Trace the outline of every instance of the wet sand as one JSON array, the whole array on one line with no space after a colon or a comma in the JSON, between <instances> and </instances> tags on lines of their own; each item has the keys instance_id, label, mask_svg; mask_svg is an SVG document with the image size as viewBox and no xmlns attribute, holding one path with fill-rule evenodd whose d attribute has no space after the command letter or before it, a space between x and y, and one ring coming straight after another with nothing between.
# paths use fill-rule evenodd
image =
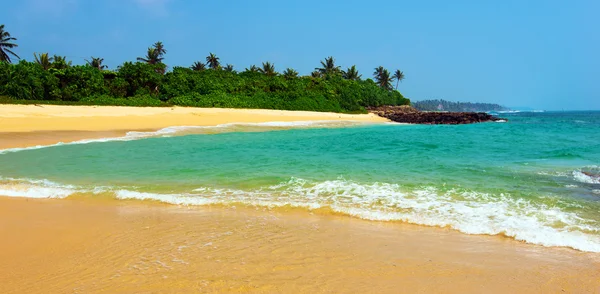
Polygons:
<instances>
[{"instance_id":1,"label":"wet sand","mask_svg":"<svg viewBox=\"0 0 600 294\"><path fill-rule=\"evenodd\" d=\"M241 109L199 108L175 107L127 107L105 106L6 105L0 105L0 149L53 144L60 142L68 142L86 139L121 136L130 131L152 131L167 127L178 126L212 126L228 123L246 123L308 121L349 121L372 122L387 122L388 120L373 114L345 114L318 112L296 111Z\"/></svg>"},{"instance_id":2,"label":"wet sand","mask_svg":"<svg viewBox=\"0 0 600 294\"><path fill-rule=\"evenodd\" d=\"M211 207L181 207L128 201L76 199L52 200L0 198L0 234L3 238L0 247L0 293L128 293L255 292L284 293L394 293L402 292L443 293L591 293L600 291L600 264L598 255L560 248L546 248L522 243L498 236L472 236L445 229L424 227L406 224L369 222L342 216L314 214L298 211Z\"/></svg>"},{"instance_id":3,"label":"wet sand","mask_svg":"<svg viewBox=\"0 0 600 294\"><path fill-rule=\"evenodd\" d=\"M566 248L548 248L524 243L500 236L473 236L446 229L395 223L372 222L323 212L313 213L298 210L170 206L152 202L128 201L84 197L55 200L0 197L0 293L95 293L214 292L305 293L309 292L376 293L420 292L471 293L589 293L600 292L600 254L586 253ZM42 145L92 138L120 136L131 130L153 130L174 125L212 125L221 123L308 120L353 120L348 117L336 114L271 112L262 110L142 109L121 108L8 106L0 105L0 148ZM357 120L382 121L368 116L355 116Z\"/></svg>"}]
</instances>

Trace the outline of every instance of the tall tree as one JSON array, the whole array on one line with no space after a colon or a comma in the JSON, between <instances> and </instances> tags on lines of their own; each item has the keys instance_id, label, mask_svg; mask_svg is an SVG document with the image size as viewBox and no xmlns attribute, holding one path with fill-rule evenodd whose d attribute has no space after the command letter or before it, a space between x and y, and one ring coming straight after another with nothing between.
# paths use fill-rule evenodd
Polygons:
<instances>
[{"instance_id":1,"label":"tall tree","mask_svg":"<svg viewBox=\"0 0 600 294\"><path fill-rule=\"evenodd\" d=\"M146 56L144 57L138 57L137 60L141 62L144 62L150 64L155 64L162 63L163 58L160 56L159 51L158 51L153 47L149 47L147 50Z\"/></svg>"},{"instance_id":2,"label":"tall tree","mask_svg":"<svg viewBox=\"0 0 600 294\"><path fill-rule=\"evenodd\" d=\"M161 57L163 57L167 52L165 48L164 47L163 43L160 41L159 41L154 44L153 45L153 46L157 52L157 54Z\"/></svg>"},{"instance_id":3,"label":"tall tree","mask_svg":"<svg viewBox=\"0 0 600 294\"><path fill-rule=\"evenodd\" d=\"M153 65L163 63L164 57L167 51L164 47L163 43L159 41L160 42L157 42L147 49L147 52L145 57L138 57L137 60L141 62L145 62Z\"/></svg>"},{"instance_id":4,"label":"tall tree","mask_svg":"<svg viewBox=\"0 0 600 294\"><path fill-rule=\"evenodd\" d=\"M191 69L195 71L202 71L206 69L206 65L203 63L197 61L192 64Z\"/></svg>"},{"instance_id":5,"label":"tall tree","mask_svg":"<svg viewBox=\"0 0 600 294\"><path fill-rule=\"evenodd\" d=\"M331 56L326 58L322 61L320 61L322 67L314 69L319 72L324 76L327 76L341 73L341 71L340 66L336 66L335 63L335 59Z\"/></svg>"},{"instance_id":6,"label":"tall tree","mask_svg":"<svg viewBox=\"0 0 600 294\"><path fill-rule=\"evenodd\" d=\"M52 68L59 69L65 69L71 66L72 64L72 62L71 61L67 61L65 56L54 55L53 57Z\"/></svg>"},{"instance_id":7,"label":"tall tree","mask_svg":"<svg viewBox=\"0 0 600 294\"><path fill-rule=\"evenodd\" d=\"M259 68L255 65L251 65L249 68L245 68L245 72L251 72L256 73L254 72L259 72Z\"/></svg>"},{"instance_id":8,"label":"tall tree","mask_svg":"<svg viewBox=\"0 0 600 294\"><path fill-rule=\"evenodd\" d=\"M396 90L398 89L398 85L403 79L404 81L405 76L404 76L403 72L398 69L394 72L394 74L392 78L396 80Z\"/></svg>"},{"instance_id":9,"label":"tall tree","mask_svg":"<svg viewBox=\"0 0 600 294\"><path fill-rule=\"evenodd\" d=\"M277 71L276 73L274 64L271 63L267 61L262 63L262 68L259 68L259 72L260 72L268 76L273 76L277 75Z\"/></svg>"},{"instance_id":10,"label":"tall tree","mask_svg":"<svg viewBox=\"0 0 600 294\"><path fill-rule=\"evenodd\" d=\"M52 56L51 58L48 53L42 53L40 54L34 53L34 59L37 64L41 65L44 70L47 70L51 68L54 60Z\"/></svg>"},{"instance_id":11,"label":"tall tree","mask_svg":"<svg viewBox=\"0 0 600 294\"><path fill-rule=\"evenodd\" d=\"M391 90L393 89L392 84L392 80L393 80L389 71L381 66L375 68L374 75L376 82L380 87L385 89L387 90Z\"/></svg>"},{"instance_id":12,"label":"tall tree","mask_svg":"<svg viewBox=\"0 0 600 294\"><path fill-rule=\"evenodd\" d=\"M13 37L9 33L4 30L4 24L0 25L0 61L11 62L10 54L18 59L20 59L20 57L15 53L14 53L11 49L18 47L18 45L11 42L12 41L16 41L17 39Z\"/></svg>"},{"instance_id":13,"label":"tall tree","mask_svg":"<svg viewBox=\"0 0 600 294\"><path fill-rule=\"evenodd\" d=\"M102 64L104 61L104 59L99 57L97 58L92 56L89 61L86 59L87 64L92 67L102 70L107 68L107 66Z\"/></svg>"},{"instance_id":14,"label":"tall tree","mask_svg":"<svg viewBox=\"0 0 600 294\"><path fill-rule=\"evenodd\" d=\"M288 79L292 79L297 77L298 76L298 72L295 70L291 68L287 68L283 73L284 78Z\"/></svg>"},{"instance_id":15,"label":"tall tree","mask_svg":"<svg viewBox=\"0 0 600 294\"><path fill-rule=\"evenodd\" d=\"M220 58L215 55L216 54L210 53L206 58L207 65L212 69L219 69L220 67Z\"/></svg>"},{"instance_id":16,"label":"tall tree","mask_svg":"<svg viewBox=\"0 0 600 294\"><path fill-rule=\"evenodd\" d=\"M224 71L231 72L235 72L234 70L234 66L230 64L226 64L226 65L223 69Z\"/></svg>"},{"instance_id":17,"label":"tall tree","mask_svg":"<svg viewBox=\"0 0 600 294\"><path fill-rule=\"evenodd\" d=\"M350 80L360 80L362 76L358 72L355 65L352 66L347 69L347 70L342 73L343 78Z\"/></svg>"}]
</instances>

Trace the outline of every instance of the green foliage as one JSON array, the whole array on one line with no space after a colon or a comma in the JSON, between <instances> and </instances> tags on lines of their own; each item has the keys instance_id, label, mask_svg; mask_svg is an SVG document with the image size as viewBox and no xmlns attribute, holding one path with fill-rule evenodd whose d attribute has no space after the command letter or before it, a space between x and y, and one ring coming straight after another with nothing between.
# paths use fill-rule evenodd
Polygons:
<instances>
[{"instance_id":1,"label":"green foliage","mask_svg":"<svg viewBox=\"0 0 600 294\"><path fill-rule=\"evenodd\" d=\"M19 56L11 50L19 46L11 41L17 41L17 39L11 36L10 33L4 30L4 23L0 27L0 62L6 62L11 63L11 55L19 59Z\"/></svg>"},{"instance_id":2,"label":"green foliage","mask_svg":"<svg viewBox=\"0 0 600 294\"><path fill-rule=\"evenodd\" d=\"M52 64L51 66L52 68L60 70L61 69L65 69L71 66L72 66L72 62L66 60L66 57L55 55L52 58Z\"/></svg>"},{"instance_id":3,"label":"green foliage","mask_svg":"<svg viewBox=\"0 0 600 294\"><path fill-rule=\"evenodd\" d=\"M393 75L392 78L396 80L396 90L397 90L399 82L401 82L405 77L403 72L399 70L396 70Z\"/></svg>"},{"instance_id":4,"label":"green foliage","mask_svg":"<svg viewBox=\"0 0 600 294\"><path fill-rule=\"evenodd\" d=\"M288 79L293 79L298 77L298 72L296 70L289 68L287 68L283 73L284 78Z\"/></svg>"},{"instance_id":5,"label":"green foliage","mask_svg":"<svg viewBox=\"0 0 600 294\"><path fill-rule=\"evenodd\" d=\"M356 65L350 66L347 70L342 72L342 74L343 78L351 80L360 80L362 76L358 72Z\"/></svg>"},{"instance_id":6,"label":"green foliage","mask_svg":"<svg viewBox=\"0 0 600 294\"><path fill-rule=\"evenodd\" d=\"M139 57L136 59L140 62L144 62L152 65L161 63L164 59L164 54L166 54L166 51L162 43L163 42L156 42L153 46L148 48L147 52L145 57Z\"/></svg>"},{"instance_id":7,"label":"green foliage","mask_svg":"<svg viewBox=\"0 0 600 294\"><path fill-rule=\"evenodd\" d=\"M202 71L206 69L206 65L203 63L197 61L195 62L194 62L190 68L195 71Z\"/></svg>"},{"instance_id":8,"label":"green foliage","mask_svg":"<svg viewBox=\"0 0 600 294\"><path fill-rule=\"evenodd\" d=\"M195 70L191 68L174 67L163 75L165 65L161 63L152 64L145 62L126 62L115 71L102 70L94 66L89 65L60 68L51 67L46 71L42 65L35 62L22 61L16 64L0 63L0 96L11 97L10 103L42 103L88 105L159 106L174 105L204 107L249 108L320 111L361 113L369 106L410 104L409 100L403 97L399 92L381 88L373 80L346 79L340 75L329 75L325 78L315 77L300 77L294 69L287 69L282 75L278 75L273 64L266 61L261 68L249 69L240 73L224 70Z\"/></svg>"},{"instance_id":9,"label":"green foliage","mask_svg":"<svg viewBox=\"0 0 600 294\"><path fill-rule=\"evenodd\" d=\"M41 54L34 53L34 58L35 62L41 66L44 70L47 70L51 68L52 66L53 61L53 57L49 57L49 54L47 53L39 53Z\"/></svg>"},{"instance_id":10,"label":"green foliage","mask_svg":"<svg viewBox=\"0 0 600 294\"><path fill-rule=\"evenodd\" d=\"M275 70L275 65L267 61L262 63L262 68L259 68L258 71L263 74L269 76L275 76L278 74Z\"/></svg>"},{"instance_id":11,"label":"green foliage","mask_svg":"<svg viewBox=\"0 0 600 294\"><path fill-rule=\"evenodd\" d=\"M233 65L229 64L225 64L227 65L222 69L229 72L235 72Z\"/></svg>"},{"instance_id":12,"label":"green foliage","mask_svg":"<svg viewBox=\"0 0 600 294\"><path fill-rule=\"evenodd\" d=\"M220 69L220 58L215 55L216 54L210 53L209 52L209 56L206 57L206 62L210 69Z\"/></svg>"},{"instance_id":13,"label":"green foliage","mask_svg":"<svg viewBox=\"0 0 600 294\"><path fill-rule=\"evenodd\" d=\"M376 68L373 74L375 79L375 80L379 86L380 87L389 91L393 89L392 85L392 81L393 79L389 71L381 66L380 66Z\"/></svg>"},{"instance_id":14,"label":"green foliage","mask_svg":"<svg viewBox=\"0 0 600 294\"><path fill-rule=\"evenodd\" d=\"M328 78L333 76L342 74L342 71L340 67L335 65L335 60L334 58L330 56L321 61L321 67L319 68L315 68L315 71L319 72L321 76Z\"/></svg>"},{"instance_id":15,"label":"green foliage","mask_svg":"<svg viewBox=\"0 0 600 294\"><path fill-rule=\"evenodd\" d=\"M102 58L97 58L92 56L90 59L91 60L86 60L87 64L92 67L96 68L100 70L103 70L107 68L107 66L102 64L104 61L104 59Z\"/></svg>"},{"instance_id":16,"label":"green foliage","mask_svg":"<svg viewBox=\"0 0 600 294\"><path fill-rule=\"evenodd\" d=\"M134 63L130 62L126 62L117 69L118 76L125 80L128 84L126 96L147 95L145 94L154 95L158 94L158 88L163 78L160 70L164 70L164 64L160 63L154 64L138 62Z\"/></svg>"}]
</instances>

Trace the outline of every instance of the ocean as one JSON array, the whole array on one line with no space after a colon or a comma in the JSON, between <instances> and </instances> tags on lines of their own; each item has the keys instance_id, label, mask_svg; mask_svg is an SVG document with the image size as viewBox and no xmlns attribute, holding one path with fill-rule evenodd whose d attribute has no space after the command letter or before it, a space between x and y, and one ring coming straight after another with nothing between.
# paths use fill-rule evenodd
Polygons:
<instances>
[{"instance_id":1,"label":"ocean","mask_svg":"<svg viewBox=\"0 0 600 294\"><path fill-rule=\"evenodd\" d=\"M327 122L323 121L286 123L230 124L211 127L172 127L153 132L130 132L125 137L88 140L56 145L0 150L0 195L14 197L49 198L81 197L164 202L175 205L213 205L300 209L345 215L370 221L401 222L450 228L468 234L502 235L524 242L546 246L568 247L586 252L600 252L600 112L519 112L500 114L509 121L464 125L412 125L385 123Z\"/></svg>"}]
</instances>

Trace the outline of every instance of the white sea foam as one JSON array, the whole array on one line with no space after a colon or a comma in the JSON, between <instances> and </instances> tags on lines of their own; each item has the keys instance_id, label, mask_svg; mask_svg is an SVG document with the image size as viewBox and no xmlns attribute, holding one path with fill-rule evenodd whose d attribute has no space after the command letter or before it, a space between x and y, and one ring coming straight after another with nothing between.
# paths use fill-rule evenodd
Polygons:
<instances>
[{"instance_id":1,"label":"white sea foam","mask_svg":"<svg viewBox=\"0 0 600 294\"><path fill-rule=\"evenodd\" d=\"M570 174L566 172L554 171L541 171L536 173L539 175L549 176L558 177L568 177Z\"/></svg>"},{"instance_id":2,"label":"white sea foam","mask_svg":"<svg viewBox=\"0 0 600 294\"><path fill-rule=\"evenodd\" d=\"M226 130L229 128L248 128L252 127L263 128L287 128L330 127L337 127L359 125L374 124L374 123L354 121L300 121L286 122L272 121L274 122L250 123L230 123L213 126L178 126L168 127L155 131L142 132L134 131L127 132L125 136L93 139L85 139L66 143L60 142L48 145L39 145L27 147L17 148L0 149L0 154L30 150L67 145L71 145L97 143L116 141L128 141L156 137L169 137L181 133L193 131L204 130L208 131L213 130Z\"/></svg>"},{"instance_id":3,"label":"white sea foam","mask_svg":"<svg viewBox=\"0 0 600 294\"><path fill-rule=\"evenodd\" d=\"M112 191L117 199L127 199L150 200L180 205L209 205L213 204L234 205L240 204L263 207L298 207L308 209L329 208L337 212L369 220L382 221L402 221L421 225L447 227L469 234L505 235L525 242L547 246L569 247L583 251L600 252L600 224L597 220L586 218L577 214L575 209L562 209L554 205L555 201L533 200L517 198L502 194L497 195L468 191L451 190L443 191L430 187L411 190L406 190L397 184L381 183L365 184L342 179L319 182L314 182L294 178L288 182L253 190L218 189L206 187L202 187L186 193L152 193L121 189L113 189L103 188L98 191ZM41 198L64 198L74 193L86 191L92 193L97 191L45 181L37 181L9 180L5 179L0 186L0 195ZM562 203L561 207L580 208L577 204Z\"/></svg>"},{"instance_id":4,"label":"white sea foam","mask_svg":"<svg viewBox=\"0 0 600 294\"><path fill-rule=\"evenodd\" d=\"M484 193L457 191L441 192L433 188L427 188L405 192L398 185L385 183L363 184L342 180L328 181L313 183L300 179L293 179L289 182L252 191L201 188L194 190L196 194L178 195L140 193L127 191L120 191L119 197L131 199L149 199L182 205L196 205L241 203L254 206L273 207L289 206L313 209L328 207L335 211L369 220L384 221L402 221L421 225L449 227L468 234L484 234L493 235L502 234L525 242L547 246L558 246L569 247L584 251L600 252L600 224L593 220L584 219L575 213L564 211L556 207L521 199L516 199L506 195L492 195Z\"/></svg>"},{"instance_id":5,"label":"white sea foam","mask_svg":"<svg viewBox=\"0 0 600 294\"><path fill-rule=\"evenodd\" d=\"M577 170L572 173L574 179L579 182L583 183L592 184L600 184L600 175L592 174L579 170Z\"/></svg>"},{"instance_id":6,"label":"white sea foam","mask_svg":"<svg viewBox=\"0 0 600 294\"><path fill-rule=\"evenodd\" d=\"M13 197L40 198L64 198L76 193L80 191L75 187L70 185L63 185L46 180L13 179L9 178L5 179L0 177L0 195L4 196Z\"/></svg>"}]
</instances>

